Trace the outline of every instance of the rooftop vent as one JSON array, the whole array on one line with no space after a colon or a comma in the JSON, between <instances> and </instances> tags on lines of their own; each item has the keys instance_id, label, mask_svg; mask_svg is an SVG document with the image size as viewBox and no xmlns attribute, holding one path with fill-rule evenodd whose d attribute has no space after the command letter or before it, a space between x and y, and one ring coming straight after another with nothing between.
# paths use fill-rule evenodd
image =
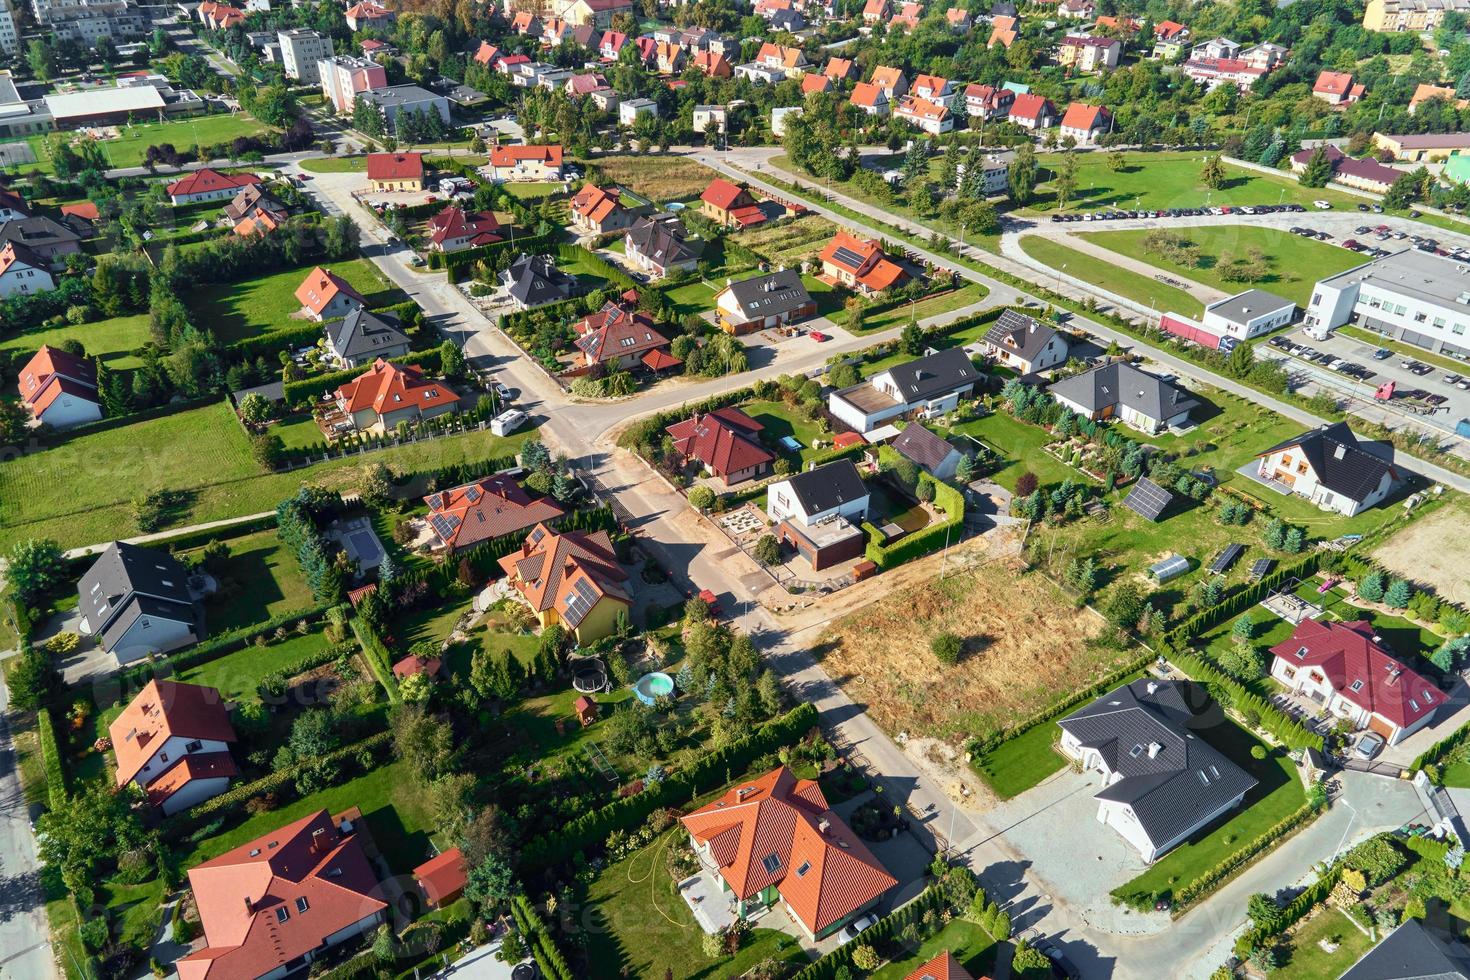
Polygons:
<instances>
[{"instance_id":1,"label":"rooftop vent","mask_svg":"<svg viewBox=\"0 0 1470 980\"><path fill-rule=\"evenodd\" d=\"M1148 754L1150 759L1155 758L1162 749L1162 745L1157 742L1150 742L1148 748Z\"/></svg>"}]
</instances>

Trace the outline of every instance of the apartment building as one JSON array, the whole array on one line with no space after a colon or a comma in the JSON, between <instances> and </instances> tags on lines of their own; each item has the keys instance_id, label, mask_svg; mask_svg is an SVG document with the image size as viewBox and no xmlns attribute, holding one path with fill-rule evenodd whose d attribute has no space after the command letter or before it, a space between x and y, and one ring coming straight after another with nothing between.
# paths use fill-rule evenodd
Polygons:
<instances>
[{"instance_id":1,"label":"apartment building","mask_svg":"<svg viewBox=\"0 0 1470 980\"><path fill-rule=\"evenodd\" d=\"M287 77L309 84L322 82L318 63L333 56L334 52L332 39L313 30L299 28L277 32L277 37L283 67Z\"/></svg>"}]
</instances>

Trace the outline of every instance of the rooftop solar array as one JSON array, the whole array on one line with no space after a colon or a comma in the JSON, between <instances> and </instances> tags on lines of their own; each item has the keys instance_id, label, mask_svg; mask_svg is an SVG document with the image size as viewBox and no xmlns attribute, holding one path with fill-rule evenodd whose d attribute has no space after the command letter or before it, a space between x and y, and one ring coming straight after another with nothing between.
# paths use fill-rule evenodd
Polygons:
<instances>
[{"instance_id":1,"label":"rooftop solar array","mask_svg":"<svg viewBox=\"0 0 1470 980\"><path fill-rule=\"evenodd\" d=\"M482 494L479 485L475 484L470 486L466 491L466 497L469 503L473 504L479 501Z\"/></svg>"},{"instance_id":2,"label":"rooftop solar array","mask_svg":"<svg viewBox=\"0 0 1470 980\"><path fill-rule=\"evenodd\" d=\"M1123 503L1125 507L1149 521L1157 521L1173 499L1173 495L1148 478L1140 478Z\"/></svg>"},{"instance_id":3,"label":"rooftop solar array","mask_svg":"<svg viewBox=\"0 0 1470 980\"><path fill-rule=\"evenodd\" d=\"M436 514L430 518L431 526L442 541L448 541L453 537L460 524L459 519L455 516L443 514Z\"/></svg>"},{"instance_id":4,"label":"rooftop solar array","mask_svg":"<svg viewBox=\"0 0 1470 980\"><path fill-rule=\"evenodd\" d=\"M1249 572L1250 577L1255 580L1259 580L1271 571L1275 564L1275 560L1268 558L1262 558L1256 560L1252 565Z\"/></svg>"},{"instance_id":5,"label":"rooftop solar array","mask_svg":"<svg viewBox=\"0 0 1470 980\"><path fill-rule=\"evenodd\" d=\"M442 494L438 493L434 493L427 498L427 502L431 510L436 511L442 509L444 502L444 498Z\"/></svg>"},{"instance_id":6,"label":"rooftop solar array","mask_svg":"<svg viewBox=\"0 0 1470 980\"><path fill-rule=\"evenodd\" d=\"M857 268L861 266L864 258L845 246L836 249L833 254L833 259L839 263L853 268Z\"/></svg>"},{"instance_id":7,"label":"rooftop solar array","mask_svg":"<svg viewBox=\"0 0 1470 980\"><path fill-rule=\"evenodd\" d=\"M1149 572L1158 582L1162 583L1186 573L1190 570L1189 560L1183 556L1173 555L1149 567Z\"/></svg>"},{"instance_id":8,"label":"rooftop solar array","mask_svg":"<svg viewBox=\"0 0 1470 980\"><path fill-rule=\"evenodd\" d=\"M544 531L542 527L537 527L530 536L528 540L533 545L539 542L544 535Z\"/></svg>"},{"instance_id":9,"label":"rooftop solar array","mask_svg":"<svg viewBox=\"0 0 1470 980\"><path fill-rule=\"evenodd\" d=\"M1230 543L1216 556L1209 567L1209 571L1214 574L1220 574L1229 569L1245 550L1245 545L1238 543Z\"/></svg>"},{"instance_id":10,"label":"rooftop solar array","mask_svg":"<svg viewBox=\"0 0 1470 980\"><path fill-rule=\"evenodd\" d=\"M573 591L566 597L566 611L563 617L569 626L573 628L578 626L598 600L597 592L586 579L579 579L573 585Z\"/></svg>"}]
</instances>

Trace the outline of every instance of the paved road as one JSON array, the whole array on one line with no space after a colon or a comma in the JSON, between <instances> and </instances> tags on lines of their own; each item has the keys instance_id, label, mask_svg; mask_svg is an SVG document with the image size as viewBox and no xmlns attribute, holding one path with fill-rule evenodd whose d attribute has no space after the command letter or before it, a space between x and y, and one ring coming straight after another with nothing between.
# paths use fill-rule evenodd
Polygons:
<instances>
[{"instance_id":1,"label":"paved road","mask_svg":"<svg viewBox=\"0 0 1470 980\"><path fill-rule=\"evenodd\" d=\"M9 693L0 674L0 980L48 980L58 975L50 942L39 877L39 866L31 823L31 814L21 787L17 755L10 728Z\"/></svg>"}]
</instances>

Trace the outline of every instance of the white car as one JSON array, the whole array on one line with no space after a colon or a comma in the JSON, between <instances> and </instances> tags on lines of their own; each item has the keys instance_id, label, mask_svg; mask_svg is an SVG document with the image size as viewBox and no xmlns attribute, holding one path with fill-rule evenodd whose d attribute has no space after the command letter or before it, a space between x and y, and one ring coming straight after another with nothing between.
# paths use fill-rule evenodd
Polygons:
<instances>
[{"instance_id":1,"label":"white car","mask_svg":"<svg viewBox=\"0 0 1470 980\"><path fill-rule=\"evenodd\" d=\"M1332 208L1332 204L1326 200L1313 200L1313 205L1316 209L1323 210L1327 210Z\"/></svg>"},{"instance_id":2,"label":"white car","mask_svg":"<svg viewBox=\"0 0 1470 980\"><path fill-rule=\"evenodd\" d=\"M856 939L859 934L877 923L876 915L869 913L851 922L839 931L840 945Z\"/></svg>"}]
</instances>

